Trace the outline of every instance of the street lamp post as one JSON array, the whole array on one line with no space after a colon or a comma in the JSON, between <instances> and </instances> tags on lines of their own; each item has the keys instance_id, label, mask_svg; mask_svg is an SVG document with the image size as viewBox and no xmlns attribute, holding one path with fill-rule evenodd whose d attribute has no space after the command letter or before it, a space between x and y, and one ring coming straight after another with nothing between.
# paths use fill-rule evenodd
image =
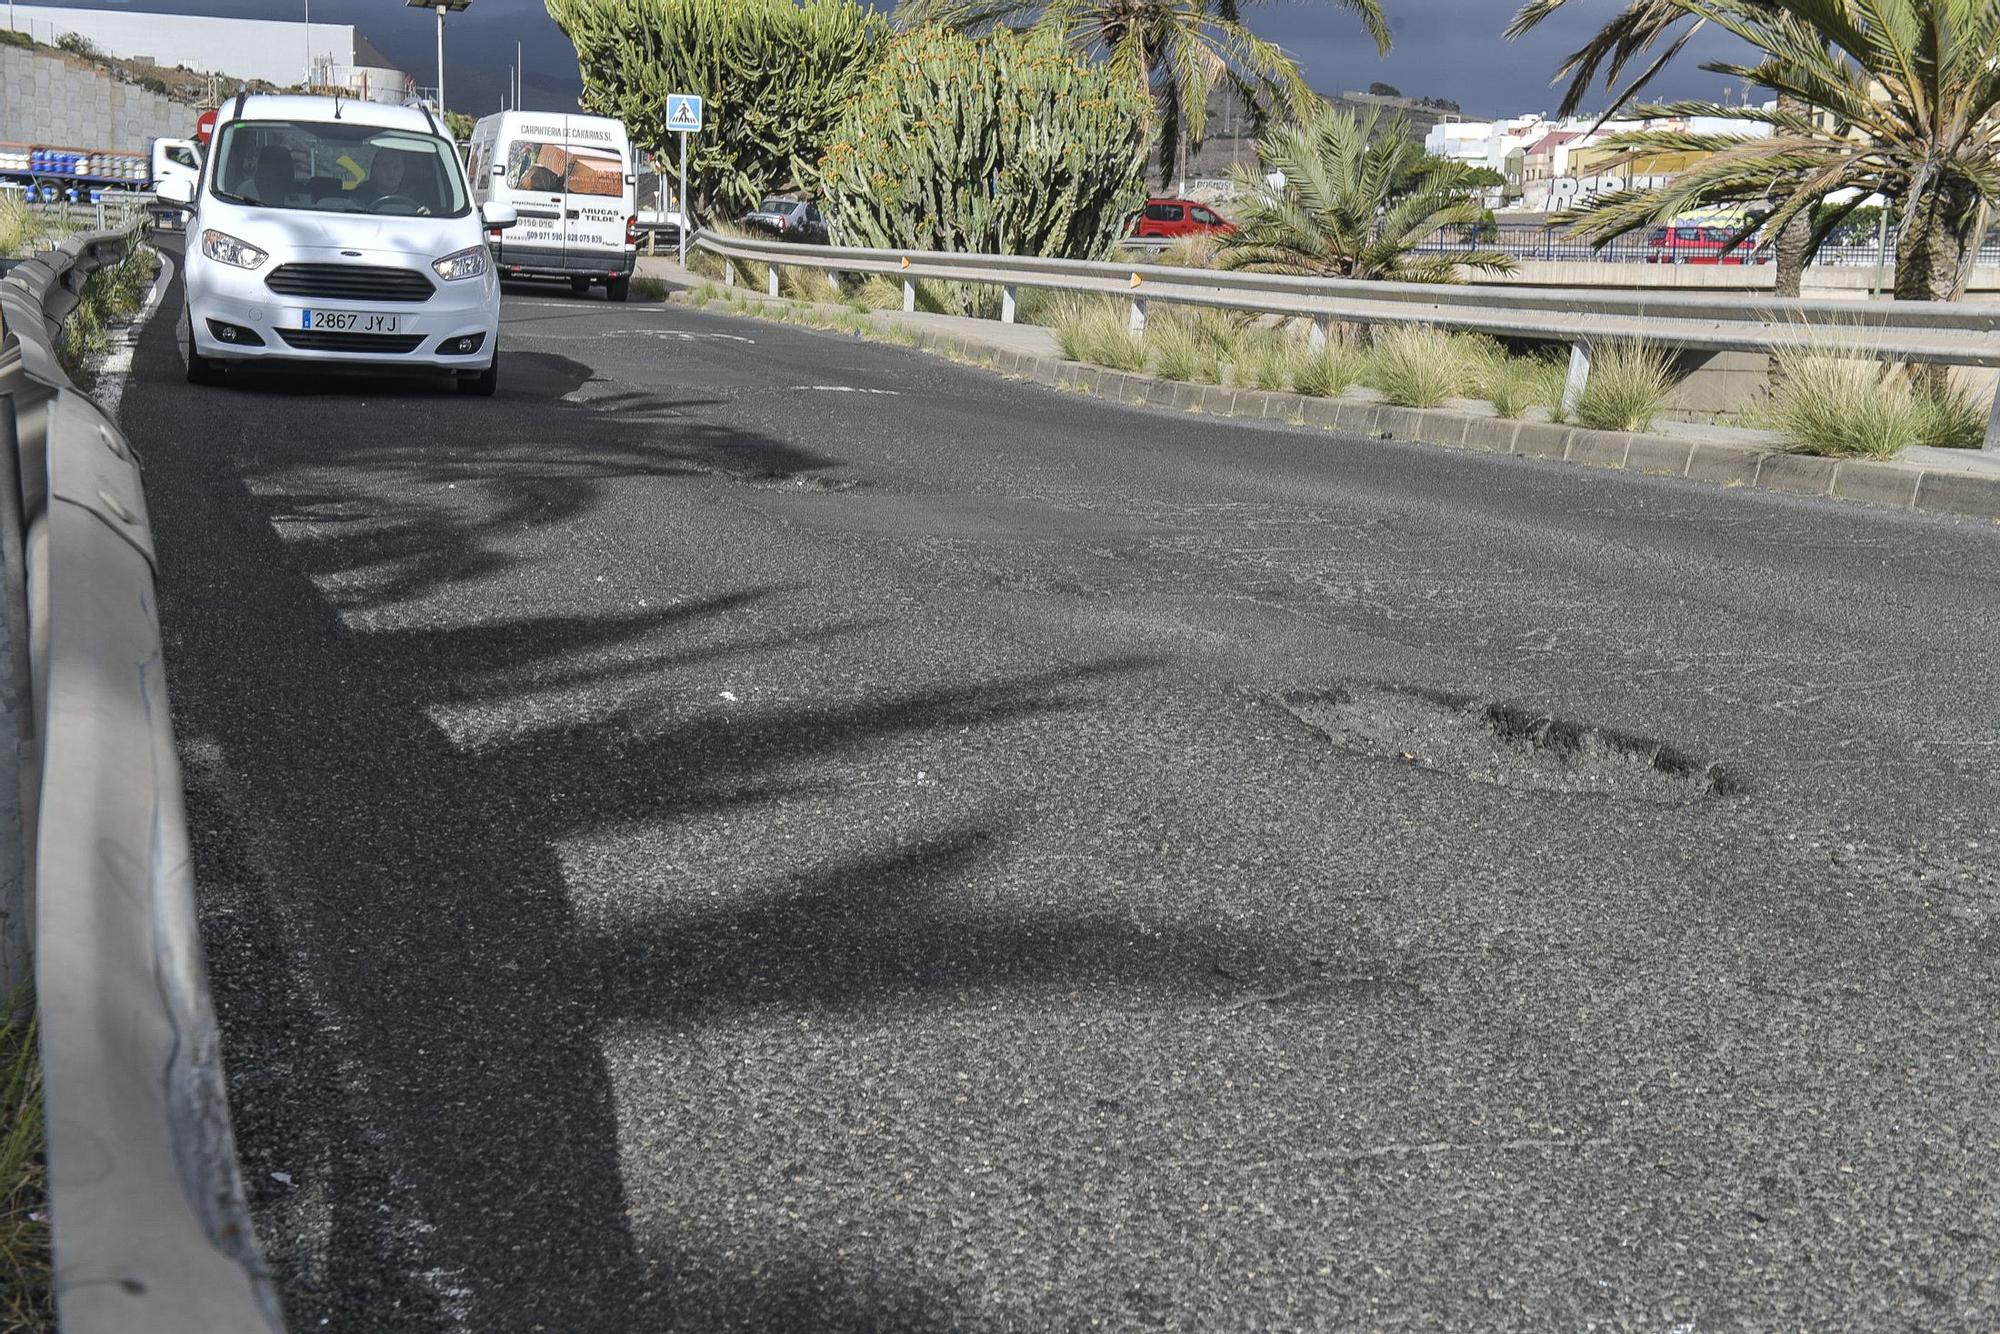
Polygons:
<instances>
[{"instance_id":1,"label":"street lamp post","mask_svg":"<svg viewBox=\"0 0 2000 1334\"><path fill-rule=\"evenodd\" d=\"M438 108L441 116L445 111L444 64L444 20L447 13L461 12L470 6L471 0L407 0L407 7L429 9L434 9L437 17L437 94Z\"/></svg>"}]
</instances>

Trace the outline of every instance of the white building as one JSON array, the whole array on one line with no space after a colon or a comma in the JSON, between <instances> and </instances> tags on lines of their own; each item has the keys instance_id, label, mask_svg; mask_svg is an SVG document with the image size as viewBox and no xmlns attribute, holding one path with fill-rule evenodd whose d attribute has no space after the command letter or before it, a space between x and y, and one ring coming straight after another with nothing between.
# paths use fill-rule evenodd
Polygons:
<instances>
[{"instance_id":1,"label":"white building","mask_svg":"<svg viewBox=\"0 0 2000 1334\"><path fill-rule=\"evenodd\" d=\"M310 81L314 86L344 88L356 96L397 105L413 99L416 90L411 77L391 64L352 25L132 12L10 3L0 22L51 45L65 34L76 34L107 55L214 73L230 80L261 80L286 88Z\"/></svg>"},{"instance_id":2,"label":"white building","mask_svg":"<svg viewBox=\"0 0 2000 1334\"><path fill-rule=\"evenodd\" d=\"M1449 119L1431 128L1425 139L1426 153L1504 173L1507 157L1514 151L1524 149L1538 140L1553 127L1538 114L1533 113L1497 121L1469 121Z\"/></svg>"}]
</instances>

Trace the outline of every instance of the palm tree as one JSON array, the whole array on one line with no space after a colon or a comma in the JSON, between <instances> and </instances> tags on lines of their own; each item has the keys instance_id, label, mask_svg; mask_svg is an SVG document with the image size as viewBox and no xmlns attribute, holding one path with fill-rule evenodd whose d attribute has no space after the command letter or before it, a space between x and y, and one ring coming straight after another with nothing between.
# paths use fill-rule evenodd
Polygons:
<instances>
[{"instance_id":1,"label":"palm tree","mask_svg":"<svg viewBox=\"0 0 2000 1334\"><path fill-rule=\"evenodd\" d=\"M1267 107L1278 106L1299 114L1313 98L1295 61L1279 47L1254 34L1242 18L1243 0L903 0L896 14L899 25L937 23L975 33L996 26L1050 30L1077 51L1103 60L1129 77L1153 106L1160 137L1160 183L1170 185L1177 172L1183 143L1198 143L1205 137L1207 100L1218 82L1233 88L1261 116ZM1391 36L1379 0L1334 0L1356 14L1381 53L1389 49Z\"/></svg>"},{"instance_id":2,"label":"palm tree","mask_svg":"<svg viewBox=\"0 0 2000 1334\"><path fill-rule=\"evenodd\" d=\"M1514 260L1495 250L1420 254L1417 247L1444 226L1478 224L1483 209L1475 193L1486 173L1467 164L1429 156L1408 134L1401 115L1378 125L1379 111L1361 117L1324 105L1306 120L1271 130L1258 143L1262 163L1282 176L1269 178L1245 167L1237 168L1238 231L1223 238L1218 256L1219 267L1285 274L1428 282L1457 282L1460 266L1499 272L1513 270Z\"/></svg>"},{"instance_id":3,"label":"palm tree","mask_svg":"<svg viewBox=\"0 0 2000 1334\"><path fill-rule=\"evenodd\" d=\"M1560 117L1575 115L1600 75L1611 99L1601 120L1610 120L1672 62L1707 22L1673 0L1629 0L1627 7L1605 24L1584 46L1567 56L1557 70L1556 81L1569 80L1559 111ZM1780 296L1799 296L1805 271L1813 253L1813 218L1802 215L1780 231L1775 244L1775 290ZM1505 31L1510 39L1522 36L1562 9L1570 0L1526 0ZM1620 89L1619 81L1631 64L1664 43L1665 48ZM1794 100L1780 96L1781 110L1804 111Z\"/></svg>"},{"instance_id":4,"label":"palm tree","mask_svg":"<svg viewBox=\"0 0 2000 1334\"><path fill-rule=\"evenodd\" d=\"M1753 64L1713 61L1702 68L1776 90L1781 102L1775 109L1727 108L1695 101L1641 109L1649 115L1733 117L1769 125L1768 138L1699 134L1676 130L1644 130L1613 136L1608 145L1634 152L1695 152L1711 156L1658 190L1624 192L1594 202L1576 215L1586 233L1604 239L1669 219L1688 208L1763 200L1773 205L1768 224L1781 229L1798 217L1814 217L1813 246L1873 193L1891 200L1899 218L1894 290L1899 299L1955 299L1962 295L2000 185L2000 2L1978 0L1669 0L1690 16L1736 35L1761 57Z\"/></svg>"}]
</instances>

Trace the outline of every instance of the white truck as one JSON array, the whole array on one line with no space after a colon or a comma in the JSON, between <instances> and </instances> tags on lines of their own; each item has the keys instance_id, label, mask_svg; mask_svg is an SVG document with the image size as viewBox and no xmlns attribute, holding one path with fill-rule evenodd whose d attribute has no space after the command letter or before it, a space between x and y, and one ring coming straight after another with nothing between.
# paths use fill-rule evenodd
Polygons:
<instances>
[{"instance_id":1,"label":"white truck","mask_svg":"<svg viewBox=\"0 0 2000 1334\"><path fill-rule=\"evenodd\" d=\"M627 301L639 246L634 156L624 124L616 119L575 114L503 111L478 121L467 148L467 166L477 204L506 204L518 214L518 226L490 239L496 265L503 278L567 280L579 295L601 284L612 301Z\"/></svg>"}]
</instances>

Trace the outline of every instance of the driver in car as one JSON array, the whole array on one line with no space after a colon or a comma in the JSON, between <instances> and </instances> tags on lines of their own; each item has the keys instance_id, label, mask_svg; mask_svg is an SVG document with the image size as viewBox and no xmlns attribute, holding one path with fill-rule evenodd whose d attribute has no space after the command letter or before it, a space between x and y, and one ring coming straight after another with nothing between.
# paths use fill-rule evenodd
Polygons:
<instances>
[{"instance_id":1,"label":"driver in car","mask_svg":"<svg viewBox=\"0 0 2000 1334\"><path fill-rule=\"evenodd\" d=\"M370 163L369 175L353 190L358 202L371 205L389 197L395 197L414 207L414 211L428 215L432 202L418 174L410 171L409 154L406 150L385 148L377 151Z\"/></svg>"}]
</instances>

